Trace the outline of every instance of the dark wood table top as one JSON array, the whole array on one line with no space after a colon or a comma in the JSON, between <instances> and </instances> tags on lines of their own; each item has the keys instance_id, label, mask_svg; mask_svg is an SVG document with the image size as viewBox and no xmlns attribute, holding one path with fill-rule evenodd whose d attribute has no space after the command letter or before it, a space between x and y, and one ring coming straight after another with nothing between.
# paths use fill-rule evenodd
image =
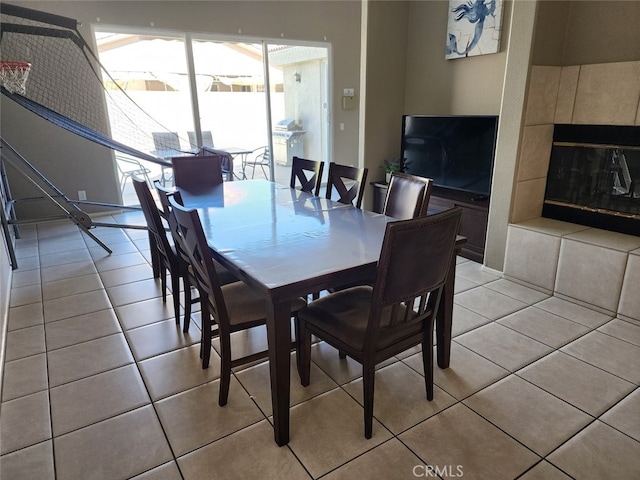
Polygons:
<instances>
[{"instance_id":1,"label":"dark wood table top","mask_svg":"<svg viewBox=\"0 0 640 480\"><path fill-rule=\"evenodd\" d=\"M240 182L226 182L207 191L191 192L181 190L185 206L198 209L207 240L217 258L240 274L241 278L272 297L287 296L291 298L335 285L335 277L367 270L375 266L379 256L386 224L393 218L366 211L262 180L248 180Z\"/></svg>"}]
</instances>

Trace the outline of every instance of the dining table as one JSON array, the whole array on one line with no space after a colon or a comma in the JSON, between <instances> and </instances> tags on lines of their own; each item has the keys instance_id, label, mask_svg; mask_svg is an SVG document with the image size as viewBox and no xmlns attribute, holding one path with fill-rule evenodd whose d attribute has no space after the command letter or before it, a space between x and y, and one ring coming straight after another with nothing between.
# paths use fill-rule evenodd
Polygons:
<instances>
[{"instance_id":1,"label":"dining table","mask_svg":"<svg viewBox=\"0 0 640 480\"><path fill-rule=\"evenodd\" d=\"M237 182L225 182L204 191L180 190L185 207L197 209L212 256L251 288L264 296L275 442L281 447L289 442L290 426L289 408L290 394L291 318L290 306L293 299L334 287L357 282L370 283L374 278L387 223L397 219L315 196L286 186L260 179ZM454 255L436 321L436 332L439 367L446 368L449 363L455 267ZM465 242L464 237L458 237L455 244L458 251Z\"/></svg>"}]
</instances>

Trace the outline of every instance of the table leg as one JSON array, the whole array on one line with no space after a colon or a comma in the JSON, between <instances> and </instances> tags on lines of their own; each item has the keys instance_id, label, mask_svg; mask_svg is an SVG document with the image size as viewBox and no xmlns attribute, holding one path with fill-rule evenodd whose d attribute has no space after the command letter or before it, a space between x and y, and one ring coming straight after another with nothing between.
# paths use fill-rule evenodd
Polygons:
<instances>
[{"instance_id":1,"label":"table leg","mask_svg":"<svg viewBox=\"0 0 640 480\"><path fill-rule=\"evenodd\" d=\"M453 300L454 296L454 289L456 262L456 256L460 249L456 249L455 254L453 255L445 283L436 318L437 359L437 363L440 368L448 368L450 363L450 357L452 334Z\"/></svg>"},{"instance_id":2,"label":"table leg","mask_svg":"<svg viewBox=\"0 0 640 480\"><path fill-rule=\"evenodd\" d=\"M280 302L267 302L267 333L269 356L269 362L275 442L280 446L285 446L289 441L289 412L290 390L290 365L291 337L290 326L291 310L290 300Z\"/></svg>"},{"instance_id":3,"label":"table leg","mask_svg":"<svg viewBox=\"0 0 640 480\"><path fill-rule=\"evenodd\" d=\"M241 163L242 176L237 176L238 178L242 180L246 180L247 179L246 172L245 173L246 166L247 154L241 154L239 155Z\"/></svg>"}]
</instances>

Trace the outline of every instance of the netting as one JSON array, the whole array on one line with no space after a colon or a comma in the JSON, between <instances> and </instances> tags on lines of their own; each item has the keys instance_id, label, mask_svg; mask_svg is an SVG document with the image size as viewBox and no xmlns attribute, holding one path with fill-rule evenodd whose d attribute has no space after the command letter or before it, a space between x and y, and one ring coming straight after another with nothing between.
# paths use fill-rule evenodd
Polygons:
<instances>
[{"instance_id":1,"label":"netting","mask_svg":"<svg viewBox=\"0 0 640 480\"><path fill-rule=\"evenodd\" d=\"M117 85L102 66L78 31L75 20L26 8L0 3L0 50L3 61L22 62L32 64L24 90L10 88L5 84L1 89L3 94L44 118L72 132L113 149L147 160L162 164L168 163L154 154L158 147L158 140L154 140L151 132L168 132L167 128L151 117L141 108L120 88L105 88L103 84Z\"/></svg>"}]
</instances>

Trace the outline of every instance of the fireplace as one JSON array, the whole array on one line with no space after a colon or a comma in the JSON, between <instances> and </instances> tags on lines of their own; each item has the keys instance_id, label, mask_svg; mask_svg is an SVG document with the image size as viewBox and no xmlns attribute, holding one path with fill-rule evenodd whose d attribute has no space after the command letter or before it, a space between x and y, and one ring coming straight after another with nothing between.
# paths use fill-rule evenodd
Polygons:
<instances>
[{"instance_id":1,"label":"fireplace","mask_svg":"<svg viewBox=\"0 0 640 480\"><path fill-rule=\"evenodd\" d=\"M545 193L542 216L612 231L640 236L640 126L574 125L556 124L554 128L553 140Z\"/></svg>"}]
</instances>

